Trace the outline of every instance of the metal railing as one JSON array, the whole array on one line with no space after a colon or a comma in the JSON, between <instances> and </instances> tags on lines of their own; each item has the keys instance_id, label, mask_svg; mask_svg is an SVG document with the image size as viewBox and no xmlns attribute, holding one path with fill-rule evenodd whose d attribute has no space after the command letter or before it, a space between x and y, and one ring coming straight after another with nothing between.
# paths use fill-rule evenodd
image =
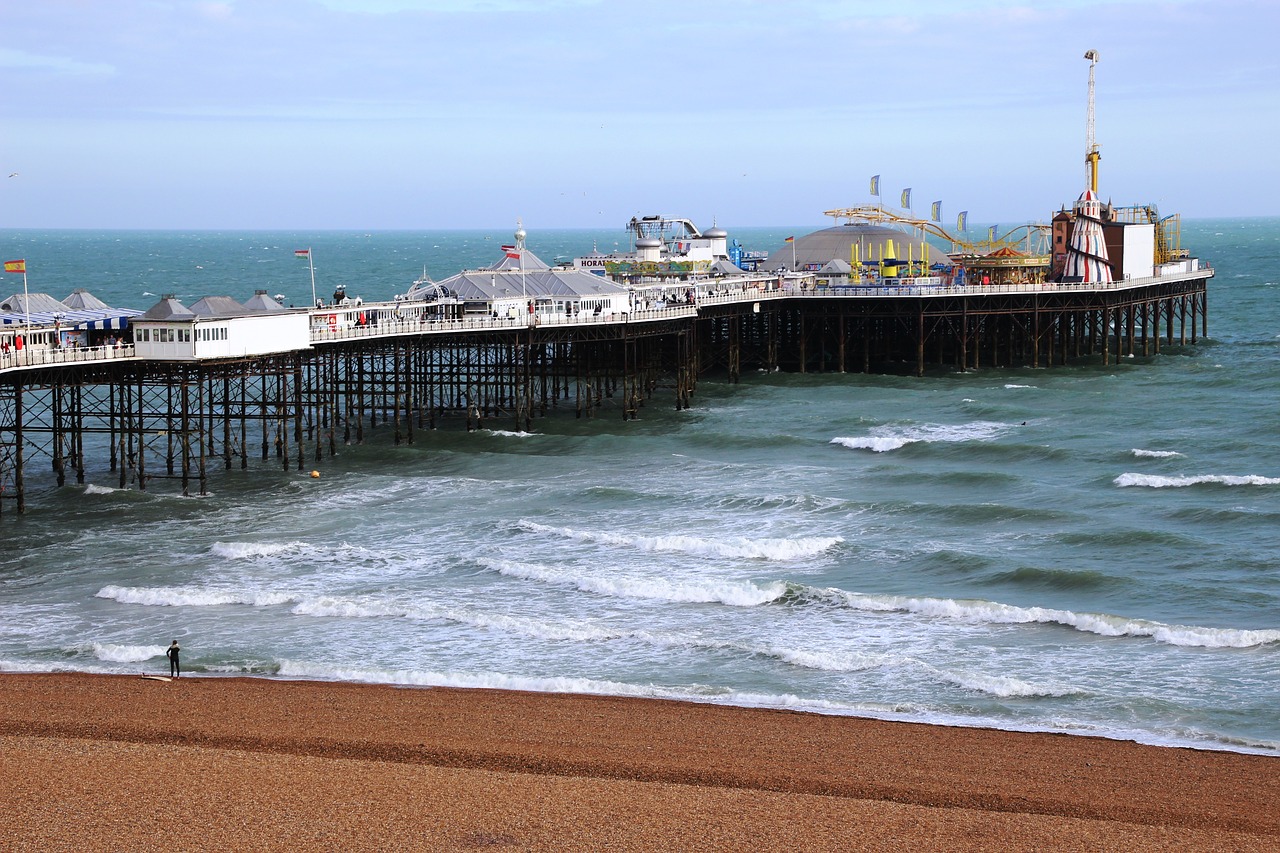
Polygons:
<instances>
[{"instance_id":1,"label":"metal railing","mask_svg":"<svg viewBox=\"0 0 1280 853\"><path fill-rule=\"evenodd\" d=\"M48 365L112 361L135 358L134 345L123 343L117 346L32 348L27 346L20 350L12 348L6 351L0 351L0 372L7 370Z\"/></svg>"},{"instance_id":2,"label":"metal railing","mask_svg":"<svg viewBox=\"0 0 1280 853\"><path fill-rule=\"evenodd\" d=\"M312 344L340 341L408 335L438 335L461 332L474 332L536 327L582 327L605 326L696 317L697 304L678 303L660 308L637 309L625 312L611 312L603 313L583 312L577 315L541 314L524 315L515 317L465 316L460 319L381 319L369 325L343 327L313 326L310 337Z\"/></svg>"}]
</instances>

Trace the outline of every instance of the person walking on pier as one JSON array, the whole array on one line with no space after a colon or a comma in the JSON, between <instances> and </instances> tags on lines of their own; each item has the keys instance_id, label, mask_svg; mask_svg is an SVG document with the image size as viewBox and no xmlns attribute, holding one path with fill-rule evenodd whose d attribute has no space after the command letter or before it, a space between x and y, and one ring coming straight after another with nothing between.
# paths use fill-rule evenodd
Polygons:
<instances>
[{"instance_id":1,"label":"person walking on pier","mask_svg":"<svg viewBox=\"0 0 1280 853\"><path fill-rule=\"evenodd\" d=\"M175 639L168 648L166 652L170 666L170 677L180 677L180 664L179 660L180 648L177 640Z\"/></svg>"}]
</instances>

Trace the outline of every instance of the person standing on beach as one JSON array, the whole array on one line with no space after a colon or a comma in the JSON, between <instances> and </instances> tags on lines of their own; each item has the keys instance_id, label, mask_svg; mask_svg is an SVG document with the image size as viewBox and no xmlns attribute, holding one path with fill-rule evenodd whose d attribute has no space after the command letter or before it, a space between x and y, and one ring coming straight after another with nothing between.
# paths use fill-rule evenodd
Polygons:
<instances>
[{"instance_id":1,"label":"person standing on beach","mask_svg":"<svg viewBox=\"0 0 1280 853\"><path fill-rule=\"evenodd\" d=\"M180 677L180 665L179 658L180 648L176 638L168 648L166 652L170 665L170 677Z\"/></svg>"}]
</instances>

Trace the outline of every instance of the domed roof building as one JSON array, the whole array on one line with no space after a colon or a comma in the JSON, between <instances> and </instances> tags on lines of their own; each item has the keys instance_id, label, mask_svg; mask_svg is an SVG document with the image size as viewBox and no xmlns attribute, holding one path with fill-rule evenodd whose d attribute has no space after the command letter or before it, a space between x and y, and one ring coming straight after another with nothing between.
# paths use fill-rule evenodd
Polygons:
<instances>
[{"instance_id":1,"label":"domed roof building","mask_svg":"<svg viewBox=\"0 0 1280 853\"><path fill-rule=\"evenodd\" d=\"M767 270L818 271L832 260L841 259L855 268L870 264L880 267L882 261L892 259L902 268L901 274L907 274L906 266L911 265L924 274L935 264L951 266L953 261L945 252L930 244L917 232L861 221L857 221L830 227L799 237L772 250L762 268Z\"/></svg>"}]
</instances>

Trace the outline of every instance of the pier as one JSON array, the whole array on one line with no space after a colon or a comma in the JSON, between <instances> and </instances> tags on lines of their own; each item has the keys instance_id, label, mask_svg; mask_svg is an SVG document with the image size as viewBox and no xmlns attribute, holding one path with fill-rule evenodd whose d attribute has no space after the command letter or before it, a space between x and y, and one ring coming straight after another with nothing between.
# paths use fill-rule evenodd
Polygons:
<instances>
[{"instance_id":1,"label":"pier","mask_svg":"<svg viewBox=\"0 0 1280 853\"><path fill-rule=\"evenodd\" d=\"M25 511L29 476L49 470L58 486L94 478L122 488L151 489L166 483L183 494L205 494L213 470L249 469L251 459L299 472L373 436L400 445L440 427L533 429L537 419L554 415L634 419L662 397L677 409L690 408L699 378L716 374L735 384L744 371L903 373L924 377L931 372L1015 367L1054 368L1083 359L1109 364L1120 358L1157 356L1165 346L1194 344L1207 334L1207 284L1213 270L1195 265L1185 271L1114 282L947 286L934 279L873 286L820 287L813 274L758 275L730 283L708 279L691 285L692 301L604 314L545 318L459 315L397 319L394 303L362 306L377 322L347 327L326 324L330 308L310 308L309 345L286 351L241 357L170 360L141 356L135 342L100 347L27 349L0 354L0 514Z\"/></svg>"}]
</instances>

